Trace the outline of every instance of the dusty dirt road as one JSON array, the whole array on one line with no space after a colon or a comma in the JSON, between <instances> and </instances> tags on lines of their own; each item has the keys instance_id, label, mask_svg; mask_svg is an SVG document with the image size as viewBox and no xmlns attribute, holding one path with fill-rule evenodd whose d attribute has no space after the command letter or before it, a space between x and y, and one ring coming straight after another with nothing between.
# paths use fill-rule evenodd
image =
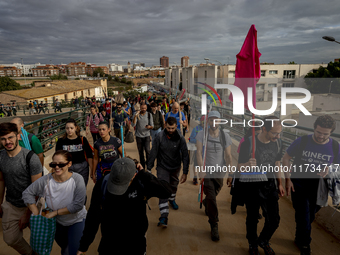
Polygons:
<instances>
[{"instance_id":1,"label":"dusty dirt road","mask_svg":"<svg viewBox=\"0 0 340 255\"><path fill-rule=\"evenodd\" d=\"M217 198L220 222L219 224L220 242L214 242L210 240L210 227L207 216L205 216L203 209L199 209L198 196L198 186L194 186L189 178L186 183L179 185L179 187L176 200L179 206L179 210L175 211L170 208L168 228L164 229L157 227L158 219L160 215L158 208L158 199L154 198L150 199L149 203L151 210L146 208L149 220L149 228L147 234L147 254L152 255L165 254L163 255L225 254L242 255L248 254L248 244L245 235L245 219L246 217L245 208L238 206L236 215L231 215L230 208L231 197L229 194L229 188L225 184ZM294 212L290 201L285 198L280 198L280 214L281 218L280 225L273 237L271 241L272 247L277 254L286 255L299 254L299 250L295 246L293 242L295 229ZM325 230L320 225L313 223L312 237L313 239L311 247L314 255L319 255L340 254L340 242L333 236ZM17 254L14 250L9 247L3 242L2 233L2 228L0 228L0 255L7 255ZM94 241L86 254L91 255L96 255L100 239L100 232L98 232ZM136 144L126 144L126 154L139 160ZM87 188L88 202L87 207L88 207L94 182L90 180ZM52 255L60 254L60 247L55 243L53 247ZM29 240L29 231L27 228L24 232L25 239ZM258 230L262 229L264 219L259 221ZM264 254L261 249L259 254ZM156 173L155 168L151 172ZM188 138L189 134L185 137Z\"/></svg>"}]
</instances>

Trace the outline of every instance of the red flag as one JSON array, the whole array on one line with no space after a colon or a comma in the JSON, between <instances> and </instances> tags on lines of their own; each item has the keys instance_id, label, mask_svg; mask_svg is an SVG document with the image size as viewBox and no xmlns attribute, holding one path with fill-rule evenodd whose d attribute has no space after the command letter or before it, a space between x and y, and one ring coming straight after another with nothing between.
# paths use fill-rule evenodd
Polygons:
<instances>
[{"instance_id":1,"label":"red flag","mask_svg":"<svg viewBox=\"0 0 340 255\"><path fill-rule=\"evenodd\" d=\"M234 85L238 87L242 90L244 96L244 100L245 108L249 110L247 102L248 102L248 93L247 91L248 87L252 87L253 91L252 95L253 103L254 108L256 108L256 84L261 76L260 63L259 59L261 55L258 49L257 44L257 31L254 24L252 25L249 30L242 47L240 52L236 56L237 58L235 74L235 81ZM233 102L232 93L229 98Z\"/></svg>"}]
</instances>

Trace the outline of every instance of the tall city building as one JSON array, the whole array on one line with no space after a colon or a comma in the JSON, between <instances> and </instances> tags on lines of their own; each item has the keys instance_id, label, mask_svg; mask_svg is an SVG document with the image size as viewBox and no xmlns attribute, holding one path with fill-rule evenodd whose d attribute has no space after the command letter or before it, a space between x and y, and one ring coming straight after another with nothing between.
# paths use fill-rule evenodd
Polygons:
<instances>
[{"instance_id":1,"label":"tall city building","mask_svg":"<svg viewBox=\"0 0 340 255\"><path fill-rule=\"evenodd\" d=\"M181 58L181 67L188 67L189 65L189 57L187 56L185 56Z\"/></svg>"},{"instance_id":2,"label":"tall city building","mask_svg":"<svg viewBox=\"0 0 340 255\"><path fill-rule=\"evenodd\" d=\"M165 56L164 56L160 58L160 63L161 67L169 67L169 58Z\"/></svg>"}]
</instances>

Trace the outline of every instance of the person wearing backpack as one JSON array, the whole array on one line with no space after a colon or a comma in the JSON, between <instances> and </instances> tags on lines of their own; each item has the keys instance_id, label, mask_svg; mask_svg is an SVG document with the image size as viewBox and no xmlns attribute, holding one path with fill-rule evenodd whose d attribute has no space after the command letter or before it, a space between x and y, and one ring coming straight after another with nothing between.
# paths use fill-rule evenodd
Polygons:
<instances>
[{"instance_id":1,"label":"person wearing backpack","mask_svg":"<svg viewBox=\"0 0 340 255\"><path fill-rule=\"evenodd\" d=\"M178 210L179 207L175 200L179 182L183 183L187 180L187 176L189 168L189 158L188 151L185 139L181 134L177 128L177 120L173 117L169 117L166 122L165 129L158 134L153 142L147 165L147 170L151 172L151 170L154 166L154 163L157 158L157 164L156 169L158 178L166 181L172 186L172 193L170 199L159 199L159 208L161 216L160 215L158 226L165 228L167 227L169 212L169 204L174 210ZM180 171L183 164L183 174L179 180Z\"/></svg>"},{"instance_id":2,"label":"person wearing backpack","mask_svg":"<svg viewBox=\"0 0 340 255\"><path fill-rule=\"evenodd\" d=\"M128 114L124 111L122 109L122 104L118 103L120 104L117 104L117 108L116 110L112 112L112 118L114 129L114 133L117 138L121 139L121 131L120 127L122 124L123 128L123 134L125 134L125 129L130 130L130 126L128 120Z\"/></svg>"},{"instance_id":3,"label":"person wearing backpack","mask_svg":"<svg viewBox=\"0 0 340 255\"><path fill-rule=\"evenodd\" d=\"M153 141L158 133L161 132L162 129L164 129L165 122L164 117L160 111L158 111L157 106L157 105L154 101L151 105L151 112L150 112L153 118L153 123L154 123L152 131L151 129L151 133L152 141Z\"/></svg>"},{"instance_id":4,"label":"person wearing backpack","mask_svg":"<svg viewBox=\"0 0 340 255\"><path fill-rule=\"evenodd\" d=\"M135 134L136 136L136 141L140 159L140 162L143 168L145 168L145 166L148 162L149 157L150 153L150 132L153 128L154 125L153 120L151 113L147 112L147 108L146 104L142 104L140 110L140 112L135 114L133 118L132 126L136 126ZM144 150L146 155L146 160L144 157Z\"/></svg>"},{"instance_id":5,"label":"person wearing backpack","mask_svg":"<svg viewBox=\"0 0 340 255\"><path fill-rule=\"evenodd\" d=\"M281 121L275 116L269 116L263 118L262 132L255 137L255 145L252 141L252 137L250 137L242 143L239 154L238 163L240 174L238 185L238 194L246 205L247 216L246 219L246 235L249 245L249 254L259 255L258 246L263 249L266 255L276 254L270 245L269 242L279 225L280 221L278 199L284 195L284 191L281 179L281 171L282 143L280 137L282 130ZM257 230L259 211L261 206L265 220L264 227L258 237ZM252 157L252 151L253 145L255 148L255 158ZM279 170L277 171L269 170L270 167Z\"/></svg>"},{"instance_id":6,"label":"person wearing backpack","mask_svg":"<svg viewBox=\"0 0 340 255\"><path fill-rule=\"evenodd\" d=\"M110 135L110 127L109 123L105 122L100 122L98 127L100 138L95 142L94 147L94 151L93 164L91 176L92 180L96 183L96 181L102 178L102 177L110 172L112 164L120 157L122 157L123 153L123 148L121 140L118 138Z\"/></svg>"},{"instance_id":7,"label":"person wearing backpack","mask_svg":"<svg viewBox=\"0 0 340 255\"><path fill-rule=\"evenodd\" d=\"M151 197L168 198L171 194L171 187L167 182L158 179L150 173L143 170L140 164L136 163L132 159L125 157L115 161L109 174L97 182L93 189L91 202L85 223L85 228L80 243L77 255L85 254L91 244L94 240L100 225L101 233L101 240L98 249L99 255L112 254L123 254L144 255L146 251L146 234L148 227L148 221L146 208L147 202Z\"/></svg>"},{"instance_id":8,"label":"person wearing backpack","mask_svg":"<svg viewBox=\"0 0 340 255\"><path fill-rule=\"evenodd\" d=\"M43 152L44 152L42 145L39 139L33 134L27 132L24 128L24 123L22 119L18 117L15 118L11 120L12 121L10 122L16 124L18 128L19 140L19 145L24 148L31 150L36 154L37 154L40 160L42 166L44 167L44 156Z\"/></svg>"},{"instance_id":9,"label":"person wearing backpack","mask_svg":"<svg viewBox=\"0 0 340 255\"><path fill-rule=\"evenodd\" d=\"M93 145L99 137L98 128L99 123L105 120L103 119L102 115L98 112L98 108L94 105L91 105L90 110L90 114L88 114L86 121L86 133L88 134L90 130L93 140Z\"/></svg>"},{"instance_id":10,"label":"person wearing backpack","mask_svg":"<svg viewBox=\"0 0 340 255\"><path fill-rule=\"evenodd\" d=\"M20 254L36 254L23 237L23 230L28 226L31 213L22 199L22 193L29 185L37 180L42 176L43 170L42 166L37 155L33 152L25 148L19 147L19 138L18 129L16 123L0 123L0 142L5 149L0 152L0 218L2 218L3 238L6 244L10 246ZM5 190L6 188L6 201L4 201Z\"/></svg>"},{"instance_id":11,"label":"person wearing backpack","mask_svg":"<svg viewBox=\"0 0 340 255\"><path fill-rule=\"evenodd\" d=\"M220 113L217 111L210 111L208 115L208 123L209 127L206 135L208 135L207 140L205 160L205 165L204 162L204 151L203 144L205 144L205 137L204 130L199 131L196 137L197 154L196 152L197 160L197 166L205 166L205 169L201 169L199 176L202 180L204 177L204 182L203 191L206 197L202 200L205 207L205 212L209 219L211 230L211 237L212 241L219 241L218 225L219 219L216 198L223 186L223 179L226 173L215 168L216 171L205 171L211 167L219 166L221 170L225 166L229 166L232 164L231 147L232 141L229 134L220 129L218 124L214 124L214 119L220 119ZM206 172L205 176L201 175Z\"/></svg>"},{"instance_id":12,"label":"person wearing backpack","mask_svg":"<svg viewBox=\"0 0 340 255\"><path fill-rule=\"evenodd\" d=\"M72 156L72 166L68 169L79 174L83 176L84 180L85 186L87 186L89 177L90 170L92 166L93 162L93 148L85 137L80 136L80 128L74 119L69 119L65 125L65 134L62 138L58 139L55 150L56 151L62 150L70 152Z\"/></svg>"},{"instance_id":13,"label":"person wearing backpack","mask_svg":"<svg viewBox=\"0 0 340 255\"><path fill-rule=\"evenodd\" d=\"M330 115L324 115L318 117L314 123L314 132L313 134L300 137L291 144L287 150L283 158L283 166L291 170L291 173L285 171L286 185L286 192L287 196L291 195L293 206L295 210L295 219L296 223L295 242L303 255L311 254L311 225L315 218L315 215L321 207L316 204L318 187L320 178L325 177L328 173L330 164L340 164L339 143L330 137L336 126L335 120ZM290 160L294 158L292 166Z\"/></svg>"},{"instance_id":14,"label":"person wearing backpack","mask_svg":"<svg viewBox=\"0 0 340 255\"><path fill-rule=\"evenodd\" d=\"M165 116L165 120L166 122L169 117L174 117L177 121L177 129L178 129L181 134L183 129L187 124L186 121L185 114L179 110L180 108L179 104L176 101L172 106L172 111L168 112Z\"/></svg>"},{"instance_id":15,"label":"person wearing backpack","mask_svg":"<svg viewBox=\"0 0 340 255\"><path fill-rule=\"evenodd\" d=\"M29 115L35 114L34 113L34 106L31 100L28 105L29 109Z\"/></svg>"}]
</instances>

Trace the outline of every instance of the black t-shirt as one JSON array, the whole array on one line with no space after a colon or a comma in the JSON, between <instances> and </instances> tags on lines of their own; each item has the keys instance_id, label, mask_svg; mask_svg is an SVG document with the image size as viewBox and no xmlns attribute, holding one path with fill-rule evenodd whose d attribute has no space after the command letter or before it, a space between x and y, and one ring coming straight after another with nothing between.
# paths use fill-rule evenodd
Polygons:
<instances>
[{"instance_id":1,"label":"black t-shirt","mask_svg":"<svg viewBox=\"0 0 340 255\"><path fill-rule=\"evenodd\" d=\"M84 149L86 154L87 158L93 158L92 151L86 137L83 137L83 145L80 137L79 136L75 139L64 138L60 138L57 142L56 147L56 151L61 150L65 150L71 153L72 155L72 163L75 164L84 162L86 160L85 158Z\"/></svg>"},{"instance_id":2,"label":"black t-shirt","mask_svg":"<svg viewBox=\"0 0 340 255\"><path fill-rule=\"evenodd\" d=\"M111 136L109 141L108 142L104 142L101 137L96 141L94 145L94 149L98 150L98 155L102 162L105 163L112 163L119 158L119 154L118 149L122 144L120 139L115 137L113 137Z\"/></svg>"},{"instance_id":3,"label":"black t-shirt","mask_svg":"<svg viewBox=\"0 0 340 255\"><path fill-rule=\"evenodd\" d=\"M274 166L276 161L280 161L282 156L282 145L278 153L278 143L270 141L269 143L261 143L256 135L256 140L255 157L257 162L257 166ZM241 183L245 192L248 188L255 187L259 189L259 195L264 198L268 198L274 196L278 196L275 177L275 174L272 170L270 173L268 169L267 175L268 181L263 182L258 185L249 185L249 182ZM249 138L247 138L241 145L238 161L238 163L245 163L249 161L251 155L250 154L251 151ZM254 189L251 192L257 193Z\"/></svg>"}]
</instances>

